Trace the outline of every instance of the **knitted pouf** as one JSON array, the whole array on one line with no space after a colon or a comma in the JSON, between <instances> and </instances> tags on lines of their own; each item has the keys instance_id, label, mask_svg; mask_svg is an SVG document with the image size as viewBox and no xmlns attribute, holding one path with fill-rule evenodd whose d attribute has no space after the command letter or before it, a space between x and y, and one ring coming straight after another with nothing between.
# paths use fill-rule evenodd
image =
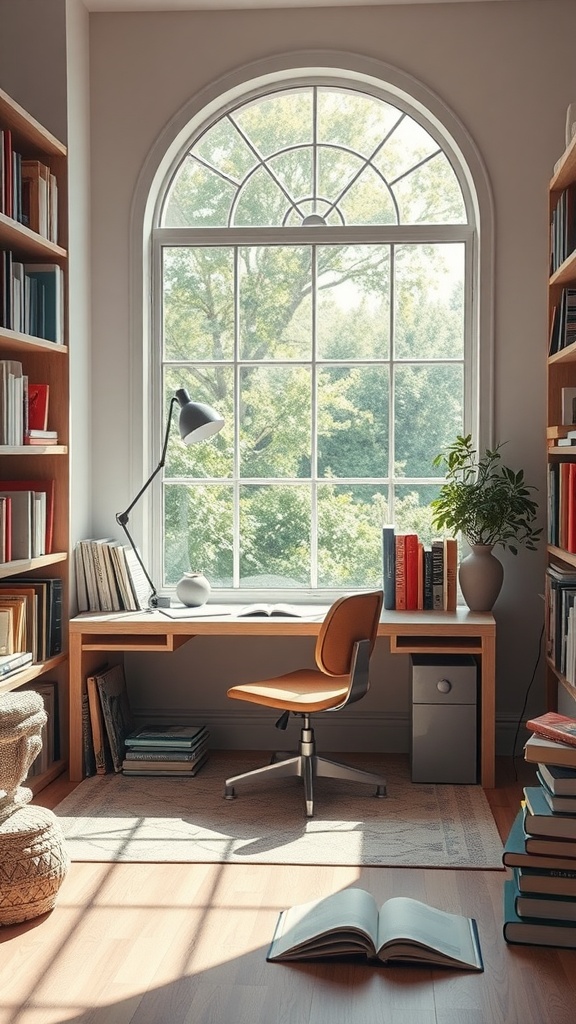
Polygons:
<instances>
[{"instance_id":1,"label":"knitted pouf","mask_svg":"<svg viewBox=\"0 0 576 1024\"><path fill-rule=\"evenodd\" d=\"M58 891L69 867L69 858L60 824L51 810L37 806L22 806L0 824L0 925L16 924L46 913L54 907Z\"/></svg>"},{"instance_id":2,"label":"knitted pouf","mask_svg":"<svg viewBox=\"0 0 576 1024\"><path fill-rule=\"evenodd\" d=\"M32 795L31 790L21 785L32 762L41 749L41 728L47 720L42 697L34 691L14 691L0 696L0 925L15 924L43 914L53 908L59 888L69 867L69 858L60 824L52 812L45 808L28 805Z\"/></svg>"}]
</instances>

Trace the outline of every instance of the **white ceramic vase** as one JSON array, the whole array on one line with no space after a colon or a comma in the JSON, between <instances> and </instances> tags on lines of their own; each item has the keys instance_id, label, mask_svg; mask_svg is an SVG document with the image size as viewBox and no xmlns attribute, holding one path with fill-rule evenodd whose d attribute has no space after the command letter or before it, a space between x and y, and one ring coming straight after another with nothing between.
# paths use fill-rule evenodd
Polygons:
<instances>
[{"instance_id":1,"label":"white ceramic vase","mask_svg":"<svg viewBox=\"0 0 576 1024\"><path fill-rule=\"evenodd\" d=\"M491 610L498 597L502 586L504 573L503 565L492 553L493 545L478 545L470 544L470 553L461 560L459 568L459 583L465 601L471 611L482 612Z\"/></svg>"},{"instance_id":2,"label":"white ceramic vase","mask_svg":"<svg viewBox=\"0 0 576 1024\"><path fill-rule=\"evenodd\" d=\"M176 587L176 594L179 600L185 605L189 607L199 607L206 603L211 591L210 583L201 572L185 572Z\"/></svg>"}]
</instances>

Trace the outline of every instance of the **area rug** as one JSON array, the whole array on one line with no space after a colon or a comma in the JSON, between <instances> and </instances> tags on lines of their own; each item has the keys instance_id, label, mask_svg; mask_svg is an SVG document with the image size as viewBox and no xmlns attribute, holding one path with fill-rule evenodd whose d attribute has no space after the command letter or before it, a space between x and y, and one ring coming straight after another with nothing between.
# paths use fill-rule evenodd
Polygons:
<instances>
[{"instance_id":1,"label":"area rug","mask_svg":"<svg viewBox=\"0 0 576 1024\"><path fill-rule=\"evenodd\" d=\"M347 763L386 775L387 798L376 799L373 787L325 779L316 780L314 818L305 818L302 782L293 778L243 786L233 801L222 799L224 779L264 764L263 755L220 755L214 751L198 775L190 779L104 775L86 779L55 808L73 861L304 864L502 869L502 842L481 786L411 784L408 757L384 756L346 757Z\"/></svg>"}]
</instances>

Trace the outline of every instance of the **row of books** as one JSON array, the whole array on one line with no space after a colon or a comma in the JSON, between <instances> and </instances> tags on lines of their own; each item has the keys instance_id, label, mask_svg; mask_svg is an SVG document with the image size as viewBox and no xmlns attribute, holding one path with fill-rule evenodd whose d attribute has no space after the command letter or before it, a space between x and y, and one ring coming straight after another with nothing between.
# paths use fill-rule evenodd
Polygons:
<instances>
[{"instance_id":1,"label":"row of books","mask_svg":"<svg viewBox=\"0 0 576 1024\"><path fill-rule=\"evenodd\" d=\"M47 719L41 730L42 748L29 769L28 778L44 774L52 764L60 759L60 742L58 692L58 683L42 679L42 682L36 682L27 685L22 689L31 689L39 693L43 700Z\"/></svg>"},{"instance_id":2,"label":"row of books","mask_svg":"<svg viewBox=\"0 0 576 1024\"><path fill-rule=\"evenodd\" d=\"M54 480L0 480L0 561L6 562L36 558L52 552L53 540L54 506Z\"/></svg>"},{"instance_id":3,"label":"row of books","mask_svg":"<svg viewBox=\"0 0 576 1024\"><path fill-rule=\"evenodd\" d=\"M32 383L24 372L22 363L16 360L0 360L0 444L12 446L58 444L58 431L47 430L49 387L46 383Z\"/></svg>"},{"instance_id":4,"label":"row of books","mask_svg":"<svg viewBox=\"0 0 576 1024\"><path fill-rule=\"evenodd\" d=\"M11 129L3 128L0 132L0 212L9 217L23 224L56 244L58 240L58 186L56 177L47 165L36 159L26 159L14 149Z\"/></svg>"},{"instance_id":5,"label":"row of books","mask_svg":"<svg viewBox=\"0 0 576 1024\"><path fill-rule=\"evenodd\" d=\"M559 304L553 306L551 312L549 347L549 355L555 354L576 341L576 288L564 288L561 293Z\"/></svg>"},{"instance_id":6,"label":"row of books","mask_svg":"<svg viewBox=\"0 0 576 1024\"><path fill-rule=\"evenodd\" d=\"M525 787L524 797L504 848L503 864L512 869L512 876L504 884L504 938L511 943L576 948L576 720L553 712L527 721L527 727L532 733L524 748L525 760L537 767L537 785Z\"/></svg>"},{"instance_id":7,"label":"row of books","mask_svg":"<svg viewBox=\"0 0 576 1024\"><path fill-rule=\"evenodd\" d=\"M422 543L415 532L397 533L394 526L387 525L382 528L384 605L385 609L455 611L457 603L457 572L458 552L456 538L446 538L434 540L429 548Z\"/></svg>"},{"instance_id":8,"label":"row of books","mask_svg":"<svg viewBox=\"0 0 576 1024\"><path fill-rule=\"evenodd\" d=\"M136 728L129 701L124 671L121 665L104 666L87 679L87 690L84 705L84 749L87 774L105 774L113 772L131 775L172 776L190 777L195 775L207 759L209 734L205 726L163 725L147 725Z\"/></svg>"},{"instance_id":9,"label":"row of books","mask_svg":"<svg viewBox=\"0 0 576 1024\"><path fill-rule=\"evenodd\" d=\"M550 274L553 275L576 248L576 185L572 184L563 190L559 197L552 215L551 224L550 253Z\"/></svg>"},{"instance_id":10,"label":"row of books","mask_svg":"<svg viewBox=\"0 0 576 1024\"><path fill-rule=\"evenodd\" d=\"M547 643L546 654L557 670L568 679L576 683L576 569L552 563L546 568L545 581L545 611L547 619L547 627L546 631Z\"/></svg>"},{"instance_id":11,"label":"row of books","mask_svg":"<svg viewBox=\"0 0 576 1024\"><path fill-rule=\"evenodd\" d=\"M132 548L110 539L88 539L78 542L75 548L75 572L78 606L80 612L91 611L132 611L145 610L148 606L150 587Z\"/></svg>"},{"instance_id":12,"label":"row of books","mask_svg":"<svg viewBox=\"0 0 576 1024\"><path fill-rule=\"evenodd\" d=\"M548 477L548 542L570 553L576 553L576 462L563 461L549 464L547 469Z\"/></svg>"},{"instance_id":13,"label":"row of books","mask_svg":"<svg viewBox=\"0 0 576 1024\"><path fill-rule=\"evenodd\" d=\"M33 662L42 662L62 652L62 580L58 578L35 578L14 576L0 582L0 673L2 677L18 670Z\"/></svg>"},{"instance_id":14,"label":"row of books","mask_svg":"<svg viewBox=\"0 0 576 1024\"><path fill-rule=\"evenodd\" d=\"M56 263L23 263L17 260L11 250L1 250L0 255L0 326L17 332L34 336L60 345L64 344L64 270Z\"/></svg>"}]
</instances>

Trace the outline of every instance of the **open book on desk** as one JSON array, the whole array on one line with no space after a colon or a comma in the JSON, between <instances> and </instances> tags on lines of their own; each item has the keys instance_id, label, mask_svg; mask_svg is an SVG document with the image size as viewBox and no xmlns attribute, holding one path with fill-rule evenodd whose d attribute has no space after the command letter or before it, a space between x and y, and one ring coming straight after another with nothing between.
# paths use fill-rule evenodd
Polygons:
<instances>
[{"instance_id":1,"label":"open book on desk","mask_svg":"<svg viewBox=\"0 0 576 1024\"><path fill-rule=\"evenodd\" d=\"M247 616L279 616L294 617L301 618L305 613L297 606L284 603L267 604L263 603L256 603L241 607L236 614L238 617Z\"/></svg>"},{"instance_id":2,"label":"open book on desk","mask_svg":"<svg viewBox=\"0 0 576 1024\"><path fill-rule=\"evenodd\" d=\"M397 897L390 899L379 909L371 894L359 888L349 888L322 899L303 904L281 912L267 958L268 961L297 961L315 958L363 956L374 963L403 962L428 966L442 966L469 970L484 971L476 923L474 919L441 911L411 898Z\"/></svg>"}]
</instances>

